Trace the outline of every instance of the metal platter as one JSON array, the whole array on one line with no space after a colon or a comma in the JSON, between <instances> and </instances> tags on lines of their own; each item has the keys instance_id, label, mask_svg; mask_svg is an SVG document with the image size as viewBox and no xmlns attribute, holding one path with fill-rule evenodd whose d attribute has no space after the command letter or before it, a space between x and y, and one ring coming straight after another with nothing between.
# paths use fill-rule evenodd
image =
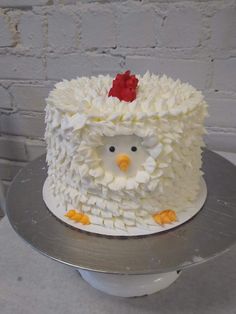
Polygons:
<instances>
[{"instance_id":1,"label":"metal platter","mask_svg":"<svg viewBox=\"0 0 236 314\"><path fill-rule=\"evenodd\" d=\"M148 236L128 237L112 237L93 234L73 229L58 220L48 210L42 198L42 188L47 175L45 155L30 163L18 173L9 190L7 200L7 214L14 231L34 248L45 255L60 262L82 269L106 273L121 274L149 274L160 273L183 269L205 261L218 255L229 249L236 241L236 167L231 163L219 155L206 149L203 155L203 168L208 191L207 199L201 211L192 219L177 228L164 232Z\"/></svg>"}]
</instances>

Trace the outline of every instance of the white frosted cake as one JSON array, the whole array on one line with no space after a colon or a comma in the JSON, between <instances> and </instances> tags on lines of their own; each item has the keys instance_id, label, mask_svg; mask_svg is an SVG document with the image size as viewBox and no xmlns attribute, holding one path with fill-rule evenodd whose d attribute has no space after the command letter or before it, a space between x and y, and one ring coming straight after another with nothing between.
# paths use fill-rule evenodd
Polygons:
<instances>
[{"instance_id":1,"label":"white frosted cake","mask_svg":"<svg viewBox=\"0 0 236 314\"><path fill-rule=\"evenodd\" d=\"M130 74L129 70L123 74L119 74L114 78L108 75L88 78L82 77L69 81L58 82L47 98L46 115L46 131L45 136L47 148L48 178L53 195L64 208L66 218L82 225L91 224L117 229L124 229L128 226L146 226L156 224L164 225L178 220L178 213L189 207L196 198L199 191L199 185L202 174L201 167L201 155L203 146L204 120L207 114L207 106L202 94L190 85L167 77L147 73L143 76Z\"/></svg>"}]
</instances>

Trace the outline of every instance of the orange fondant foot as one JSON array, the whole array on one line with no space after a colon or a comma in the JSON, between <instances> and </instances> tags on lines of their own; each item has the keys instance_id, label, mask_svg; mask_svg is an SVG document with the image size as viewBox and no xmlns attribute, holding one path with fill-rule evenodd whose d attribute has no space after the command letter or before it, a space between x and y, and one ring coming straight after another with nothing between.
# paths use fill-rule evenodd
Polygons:
<instances>
[{"instance_id":1,"label":"orange fondant foot","mask_svg":"<svg viewBox=\"0 0 236 314\"><path fill-rule=\"evenodd\" d=\"M168 224L177 221L177 217L175 211L170 209L165 209L167 210L160 211L154 214L153 213L153 218L155 221L157 223L161 225Z\"/></svg>"},{"instance_id":2,"label":"orange fondant foot","mask_svg":"<svg viewBox=\"0 0 236 314\"><path fill-rule=\"evenodd\" d=\"M88 216L86 214L78 212L77 211L73 209L74 210L70 210L64 215L70 219L76 221L74 222L79 222L83 224L83 225L87 225L90 224L90 220Z\"/></svg>"},{"instance_id":3,"label":"orange fondant foot","mask_svg":"<svg viewBox=\"0 0 236 314\"><path fill-rule=\"evenodd\" d=\"M76 211L74 210L70 210L64 215L69 218L73 217L76 213Z\"/></svg>"}]
</instances>

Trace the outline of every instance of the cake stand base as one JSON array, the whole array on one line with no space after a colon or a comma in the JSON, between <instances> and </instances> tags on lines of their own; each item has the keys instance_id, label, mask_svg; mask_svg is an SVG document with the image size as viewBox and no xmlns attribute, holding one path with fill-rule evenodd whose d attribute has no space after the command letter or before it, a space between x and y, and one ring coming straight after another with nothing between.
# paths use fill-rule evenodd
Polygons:
<instances>
[{"instance_id":1,"label":"cake stand base","mask_svg":"<svg viewBox=\"0 0 236 314\"><path fill-rule=\"evenodd\" d=\"M118 275L101 273L89 271L78 269L79 272L84 280L90 284L93 287L107 294L120 297L139 297L152 294L166 288L172 284L179 276L181 272L176 271L165 273L145 275Z\"/></svg>"},{"instance_id":2,"label":"cake stand base","mask_svg":"<svg viewBox=\"0 0 236 314\"><path fill-rule=\"evenodd\" d=\"M103 236L70 228L60 221L47 209L42 198L42 190L47 174L47 169L44 156L28 164L15 178L8 192L6 211L10 222L17 234L38 251L51 258L79 270L84 279L94 287L109 294L126 297L142 296L156 292L167 287L178 278L177 270L183 270L207 261L229 250L236 242L236 230L235 226L236 216L236 184L236 167L223 158L205 149L203 157L203 168L208 189L208 196L201 211L194 218L172 230L149 236L119 237Z\"/></svg>"}]
</instances>

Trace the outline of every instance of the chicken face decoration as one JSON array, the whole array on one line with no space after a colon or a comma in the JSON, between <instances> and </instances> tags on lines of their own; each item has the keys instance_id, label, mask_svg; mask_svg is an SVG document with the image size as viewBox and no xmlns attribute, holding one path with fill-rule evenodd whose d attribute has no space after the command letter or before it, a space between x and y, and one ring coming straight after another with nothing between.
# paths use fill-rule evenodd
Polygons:
<instances>
[{"instance_id":1,"label":"chicken face decoration","mask_svg":"<svg viewBox=\"0 0 236 314\"><path fill-rule=\"evenodd\" d=\"M201 164L201 152L203 128L203 121L206 114L206 104L203 99L202 94L189 85L171 79L164 76L160 77L146 73L143 77L131 75L128 71L123 74L118 74L114 80L109 76L101 76L89 78L79 78L75 80L59 82L49 96L46 109L46 132L48 172L54 194L65 207L67 218L85 224L96 224L111 228L125 229L131 226L148 226L158 224L164 225L176 221L178 212L189 206L196 197L199 189L199 181L202 174L200 170Z\"/></svg>"},{"instance_id":2,"label":"chicken face decoration","mask_svg":"<svg viewBox=\"0 0 236 314\"><path fill-rule=\"evenodd\" d=\"M138 171L139 171L143 168L142 166L145 162L148 156L147 152L142 145L142 140L140 137L133 135L124 135L118 136L111 137L104 137L102 146L99 151L99 154L103 164L104 170L118 177L123 177L127 178L136 176Z\"/></svg>"}]
</instances>

